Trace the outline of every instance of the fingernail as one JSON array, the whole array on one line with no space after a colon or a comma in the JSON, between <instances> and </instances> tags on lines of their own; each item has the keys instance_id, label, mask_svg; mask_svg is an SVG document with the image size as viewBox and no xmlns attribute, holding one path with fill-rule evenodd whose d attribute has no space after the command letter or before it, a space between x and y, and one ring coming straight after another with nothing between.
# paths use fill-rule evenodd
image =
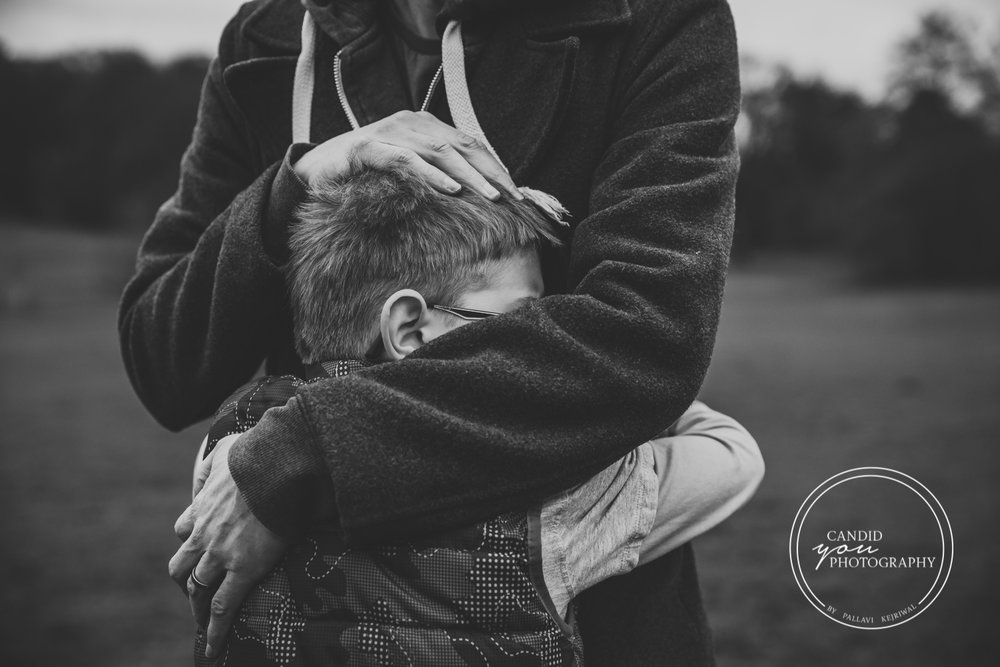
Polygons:
<instances>
[{"instance_id":1,"label":"fingernail","mask_svg":"<svg viewBox=\"0 0 1000 667\"><path fill-rule=\"evenodd\" d=\"M516 200L521 201L525 199L525 197L523 193L522 193L518 190L514 190L514 196Z\"/></svg>"},{"instance_id":2,"label":"fingernail","mask_svg":"<svg viewBox=\"0 0 1000 667\"><path fill-rule=\"evenodd\" d=\"M492 200L498 199L500 196L500 192L495 188L489 185L483 190L486 197Z\"/></svg>"},{"instance_id":3,"label":"fingernail","mask_svg":"<svg viewBox=\"0 0 1000 667\"><path fill-rule=\"evenodd\" d=\"M451 180L445 183L447 187L449 192L453 194L460 192L462 188L460 184L455 181Z\"/></svg>"},{"instance_id":4,"label":"fingernail","mask_svg":"<svg viewBox=\"0 0 1000 667\"><path fill-rule=\"evenodd\" d=\"M210 645L206 645L205 656L206 658L213 659L216 657L215 652L212 646Z\"/></svg>"}]
</instances>

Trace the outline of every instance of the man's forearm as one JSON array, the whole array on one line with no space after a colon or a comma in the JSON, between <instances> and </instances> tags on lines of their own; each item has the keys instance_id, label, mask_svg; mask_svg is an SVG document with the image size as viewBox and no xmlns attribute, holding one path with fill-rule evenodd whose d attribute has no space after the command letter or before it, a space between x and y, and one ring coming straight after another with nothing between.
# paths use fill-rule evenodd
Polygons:
<instances>
[{"instance_id":1,"label":"man's forearm","mask_svg":"<svg viewBox=\"0 0 1000 667\"><path fill-rule=\"evenodd\" d=\"M304 433L312 453L295 448L292 469L306 476L321 474L308 466L320 460L332 485L341 524L350 535L399 534L468 523L505 510L524 508L547 495L580 482L662 430L691 404L707 369L718 320L734 214L733 200L738 161L732 128L739 109L737 62L731 20L724 2L693 0L681 3L647 3L642 10L670 15L638 20L612 100L615 112L609 122L610 143L592 176L590 211L575 227L568 279L572 294L549 296L512 313L471 325L429 343L403 361L367 369L338 383L320 382L301 391L298 410L274 413L274 441ZM287 479L271 485L268 468L247 456L239 460L241 486L257 516L269 516L271 505L286 507Z\"/></svg>"},{"instance_id":2,"label":"man's forearm","mask_svg":"<svg viewBox=\"0 0 1000 667\"><path fill-rule=\"evenodd\" d=\"M283 329L289 328L281 263L287 254L287 224L305 191L288 164L303 149L293 146L283 160L256 174L242 128L221 81L220 65L216 60L206 78L194 138L182 161L180 185L175 195L160 209L140 248L135 274L126 287L120 304L119 327L123 359L134 388L152 414L168 428L179 429L211 414L212 410L259 366Z\"/></svg>"},{"instance_id":3,"label":"man's forearm","mask_svg":"<svg viewBox=\"0 0 1000 667\"><path fill-rule=\"evenodd\" d=\"M261 522L277 534L288 537L296 536L321 517L325 509L332 505L333 487L317 443L299 400L293 396L286 405L268 410L258 424L241 436L229 451L229 464L231 473L248 505Z\"/></svg>"}]
</instances>

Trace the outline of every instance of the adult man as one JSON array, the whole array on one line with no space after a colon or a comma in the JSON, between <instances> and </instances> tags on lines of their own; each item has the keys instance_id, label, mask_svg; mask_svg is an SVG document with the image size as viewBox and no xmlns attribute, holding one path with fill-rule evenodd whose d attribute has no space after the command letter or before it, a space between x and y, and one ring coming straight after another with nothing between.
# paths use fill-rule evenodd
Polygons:
<instances>
[{"instance_id":1,"label":"adult man","mask_svg":"<svg viewBox=\"0 0 1000 667\"><path fill-rule=\"evenodd\" d=\"M730 241L737 162L732 130L738 110L738 80L732 20L724 0L510 3L444 2L441 19L461 19L469 37L466 53L470 93L486 136L512 174L508 179L487 150L426 114L389 115L410 105L407 84L428 69L403 53L371 2L305 2L317 26L311 144L287 146L302 10L295 2L277 0L245 6L226 30L204 89L198 127L183 164L180 189L159 214L143 244L136 276L125 291L120 323L126 366L140 396L158 419L176 429L204 416L267 357L270 371L295 370L281 270L291 210L303 195L302 179L350 168L351 161L404 160L416 170L433 168L443 190L446 174L477 190L524 181L557 195L575 217L570 256L546 258L546 284L561 293L424 347L404 362L313 385L234 445L228 462L216 462L202 498L178 525L187 542L172 562L172 574L184 580L197 564L199 579L221 584L213 609L216 632L225 627L246 588L280 556L282 544L267 531L295 535L320 499L332 499L346 535L356 539L393 538L411 531L456 526L529 503L579 482L664 428L690 404L705 373L715 332ZM596 664L710 664L710 648L689 546L596 588L580 599L580 621L589 662ZM443 96L430 94L428 111L439 119L451 120ZM387 400L398 406L396 419L377 422L368 418ZM425 8L411 29L428 28L426 5L415 2L409 9ZM361 130L349 131L355 113Z\"/></svg>"}]
</instances>

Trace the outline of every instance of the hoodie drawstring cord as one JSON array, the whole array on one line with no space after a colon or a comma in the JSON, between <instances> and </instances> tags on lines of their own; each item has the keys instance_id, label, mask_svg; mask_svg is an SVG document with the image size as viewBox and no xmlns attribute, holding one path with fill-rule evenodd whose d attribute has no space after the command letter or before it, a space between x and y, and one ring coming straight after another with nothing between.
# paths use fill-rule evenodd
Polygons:
<instances>
[{"instance_id":1,"label":"hoodie drawstring cord","mask_svg":"<svg viewBox=\"0 0 1000 667\"><path fill-rule=\"evenodd\" d=\"M462 37L461 24L453 19L448 24L442 36L442 62L447 100L455 127L464 133L479 140L504 169L508 170L487 138L479 122L472 104L466 76L464 44Z\"/></svg>"},{"instance_id":2,"label":"hoodie drawstring cord","mask_svg":"<svg viewBox=\"0 0 1000 667\"><path fill-rule=\"evenodd\" d=\"M296 64L294 79L292 99L292 143L309 143L311 138L311 115L315 76L315 65L314 56L317 27L308 11L304 15L301 34L301 49Z\"/></svg>"},{"instance_id":3,"label":"hoodie drawstring cord","mask_svg":"<svg viewBox=\"0 0 1000 667\"><path fill-rule=\"evenodd\" d=\"M456 128L481 142L499 163L504 165L482 130L471 102L466 76L464 47L460 22L453 20L448 23L442 38L442 68L449 108ZM292 135L294 143L306 143L310 141L311 110L315 78L315 46L317 27L309 12L305 12L303 20L301 41L302 47L296 63L292 101ZM338 94L346 115L354 128L359 126L342 90L343 86L340 80L339 55L338 51L336 71Z\"/></svg>"},{"instance_id":4,"label":"hoodie drawstring cord","mask_svg":"<svg viewBox=\"0 0 1000 667\"><path fill-rule=\"evenodd\" d=\"M503 168L510 172L488 140L476 116L470 97L465 67L465 55L460 22L453 20L448 23L442 38L442 67L447 99L454 126L462 132L479 140ZM309 143L311 138L311 115L315 76L315 66L314 57L317 28L308 10L304 15L302 29L302 46L296 65L292 98L292 139L294 143ZM547 215L564 227L568 224L565 219L569 213L556 198L546 193L522 186L519 191ZM339 101L353 129L357 129L359 125L347 99L342 83L340 52L335 56L335 80ZM426 108L440 73L435 76L424 104Z\"/></svg>"}]
</instances>

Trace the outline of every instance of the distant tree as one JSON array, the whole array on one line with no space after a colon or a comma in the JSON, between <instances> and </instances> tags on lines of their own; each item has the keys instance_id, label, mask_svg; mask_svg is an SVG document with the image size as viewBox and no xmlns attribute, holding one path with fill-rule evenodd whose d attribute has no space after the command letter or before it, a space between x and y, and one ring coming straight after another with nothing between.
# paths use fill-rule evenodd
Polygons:
<instances>
[{"instance_id":1,"label":"distant tree","mask_svg":"<svg viewBox=\"0 0 1000 667\"><path fill-rule=\"evenodd\" d=\"M207 60L195 57L160 67L131 52L79 53L48 60L12 60L0 53L0 143L4 148L4 159L0 165L0 213L45 221L56 221L98 229L148 226L156 209L175 187L179 158L190 137Z\"/></svg>"},{"instance_id":2,"label":"distant tree","mask_svg":"<svg viewBox=\"0 0 1000 667\"><path fill-rule=\"evenodd\" d=\"M852 215L850 209L859 175L877 146L881 119L880 110L869 105L855 94L834 90L821 81L800 81L785 70L771 87L748 91L744 97L744 112L750 129L743 147L743 162L737 192L737 224L736 249L740 254L756 248L829 249L839 247L841 238L846 236L842 227Z\"/></svg>"},{"instance_id":3,"label":"distant tree","mask_svg":"<svg viewBox=\"0 0 1000 667\"><path fill-rule=\"evenodd\" d=\"M948 99L956 110L977 117L992 134L1000 134L1000 29L991 41L976 38L971 30L955 17L942 11L933 11L922 16L918 32L901 42L897 48L895 65L890 80L890 98L905 107L915 95L927 91L935 92Z\"/></svg>"},{"instance_id":4,"label":"distant tree","mask_svg":"<svg viewBox=\"0 0 1000 667\"><path fill-rule=\"evenodd\" d=\"M1000 70L1000 42L984 49L953 19L937 12L925 16L918 31L899 46L889 99L885 104L872 104L851 93L834 89L820 81L803 81L778 68L770 78L754 73L759 84L745 92L741 141L743 164L737 191L737 222L735 250L740 255L760 249L775 249L847 252L868 279L883 281L980 281L1000 279L996 250L1000 245Z\"/></svg>"},{"instance_id":5,"label":"distant tree","mask_svg":"<svg viewBox=\"0 0 1000 667\"><path fill-rule=\"evenodd\" d=\"M918 33L900 43L890 96L897 107L893 135L881 153L868 184L852 250L867 277L882 280L984 281L1000 279L1000 265L995 252L1000 242L1000 115L1000 42L986 48L978 46L957 20L936 11L923 17Z\"/></svg>"},{"instance_id":6,"label":"distant tree","mask_svg":"<svg viewBox=\"0 0 1000 667\"><path fill-rule=\"evenodd\" d=\"M1000 245L1000 147L975 120L957 113L949 99L938 91L925 90L915 93L899 115L896 135L879 159L866 188L852 249L866 278L881 281L981 282L1000 279L1000 265L996 250Z\"/></svg>"}]
</instances>

